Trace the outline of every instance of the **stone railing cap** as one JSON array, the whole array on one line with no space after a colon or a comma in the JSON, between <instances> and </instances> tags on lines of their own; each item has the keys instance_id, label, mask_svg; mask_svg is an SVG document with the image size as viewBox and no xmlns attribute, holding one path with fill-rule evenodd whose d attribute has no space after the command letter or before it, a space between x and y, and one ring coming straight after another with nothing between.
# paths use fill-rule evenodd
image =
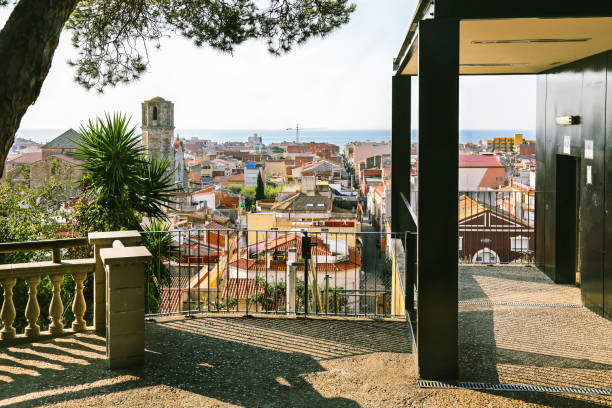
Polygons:
<instances>
[{"instance_id":1,"label":"stone railing cap","mask_svg":"<svg viewBox=\"0 0 612 408\"><path fill-rule=\"evenodd\" d=\"M100 250L100 256L104 265L135 263L142 263L147 262L153 257L147 248L143 246L137 246L135 247L111 248L105 248Z\"/></svg>"},{"instance_id":2,"label":"stone railing cap","mask_svg":"<svg viewBox=\"0 0 612 408\"><path fill-rule=\"evenodd\" d=\"M139 232L135 230L128 230L124 231L96 232L92 232L88 234L88 239L90 244L106 246L112 246L112 244L115 240L119 240L125 245L132 245L139 244L141 240L141 236Z\"/></svg>"}]
</instances>

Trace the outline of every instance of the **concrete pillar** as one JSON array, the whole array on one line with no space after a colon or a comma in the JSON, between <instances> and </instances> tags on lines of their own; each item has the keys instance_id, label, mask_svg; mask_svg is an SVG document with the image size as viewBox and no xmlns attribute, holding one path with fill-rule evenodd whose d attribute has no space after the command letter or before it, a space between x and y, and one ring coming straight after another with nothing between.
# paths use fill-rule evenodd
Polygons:
<instances>
[{"instance_id":1,"label":"concrete pillar","mask_svg":"<svg viewBox=\"0 0 612 408\"><path fill-rule=\"evenodd\" d=\"M425 379L456 379L458 375L458 213L459 76L459 21L446 21L424 20L419 23L419 134L418 267L417 336L419 376Z\"/></svg>"},{"instance_id":2,"label":"concrete pillar","mask_svg":"<svg viewBox=\"0 0 612 408\"><path fill-rule=\"evenodd\" d=\"M100 250L100 257L106 273L106 355L109 369L123 368L144 363L144 307L145 299L144 280L144 266L153 258L145 246L131 247L125 247L118 241L112 248L105 248Z\"/></svg>"},{"instance_id":3,"label":"concrete pillar","mask_svg":"<svg viewBox=\"0 0 612 408\"><path fill-rule=\"evenodd\" d=\"M94 279L95 283L94 292L94 326L97 333L103 335L106 329L105 315L106 311L106 273L100 257L100 250L104 248L110 248L115 240L119 240L126 246L138 245L141 240L141 236L139 232L134 230L128 231L100 232L93 232L88 234L89 243L94 246L94 255L96 262L95 275Z\"/></svg>"}]
</instances>

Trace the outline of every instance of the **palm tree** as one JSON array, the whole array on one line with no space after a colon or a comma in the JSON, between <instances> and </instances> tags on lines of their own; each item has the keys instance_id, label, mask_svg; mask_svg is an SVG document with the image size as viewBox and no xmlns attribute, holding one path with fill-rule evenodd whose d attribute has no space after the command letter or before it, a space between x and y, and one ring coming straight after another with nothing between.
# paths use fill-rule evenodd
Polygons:
<instances>
[{"instance_id":1,"label":"palm tree","mask_svg":"<svg viewBox=\"0 0 612 408\"><path fill-rule=\"evenodd\" d=\"M106 115L104 119L98 118L94 121L90 121L80 128L82 140L73 140L78 149L70 155L82 161L81 165L86 174L85 185L88 201L105 210L103 214L109 218L107 224L112 229L131 228L138 228L141 215L157 219L166 219L164 208L171 208L174 185L169 161L165 159L146 158L144 147L140 145L140 139L136 132L136 127L130 127L128 118L122 114Z\"/></svg>"}]
</instances>

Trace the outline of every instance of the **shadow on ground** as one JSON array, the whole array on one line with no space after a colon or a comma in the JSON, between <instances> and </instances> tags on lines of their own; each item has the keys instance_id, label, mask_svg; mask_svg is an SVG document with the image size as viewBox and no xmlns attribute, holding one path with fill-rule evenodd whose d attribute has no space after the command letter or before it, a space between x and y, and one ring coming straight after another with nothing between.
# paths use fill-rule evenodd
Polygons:
<instances>
[{"instance_id":1,"label":"shadow on ground","mask_svg":"<svg viewBox=\"0 0 612 408\"><path fill-rule=\"evenodd\" d=\"M171 320L160 323L148 323L146 329L147 350L145 367L137 370L107 371L104 365L104 339L93 335L80 335L52 340L48 342L0 349L0 406L20 407L42 405L116 393L139 388L145 390L158 386L171 387L210 398L211 403L223 402L248 407L303 406L358 407L358 403L346 398L324 397L305 379L309 374L325 372L321 362L347 357L376 353L407 353L411 349L404 322L385 322L328 320L268 319L229 317L206 318ZM331 374L329 381L342 381Z\"/></svg>"},{"instance_id":2,"label":"shadow on ground","mask_svg":"<svg viewBox=\"0 0 612 408\"><path fill-rule=\"evenodd\" d=\"M612 324L584 308L529 306L463 305L459 306L459 356L460 380L467 381L581 387L612 388L612 345L609 340L612 336ZM575 304L578 288L554 284L536 268L518 267L459 267L459 300L510 301L544 303ZM506 393L490 392L495 395L511 395L515 399L527 402L559 406L573 405L610 406L612 398L603 396L570 396L524 393Z\"/></svg>"}]
</instances>

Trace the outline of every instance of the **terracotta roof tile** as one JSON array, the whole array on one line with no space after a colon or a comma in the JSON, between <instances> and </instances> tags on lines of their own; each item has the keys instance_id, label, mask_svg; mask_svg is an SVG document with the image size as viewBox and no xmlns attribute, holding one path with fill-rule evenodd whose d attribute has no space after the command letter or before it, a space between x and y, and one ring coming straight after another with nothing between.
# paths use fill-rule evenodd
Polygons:
<instances>
[{"instance_id":1,"label":"terracotta roof tile","mask_svg":"<svg viewBox=\"0 0 612 408\"><path fill-rule=\"evenodd\" d=\"M9 163L16 164L29 164L42 160L42 152L35 152L31 153L25 153L18 156L10 160L8 160Z\"/></svg>"},{"instance_id":2,"label":"terracotta roof tile","mask_svg":"<svg viewBox=\"0 0 612 408\"><path fill-rule=\"evenodd\" d=\"M237 299L246 299L251 297L258 292L263 293L263 288L257 286L255 279L237 278L232 278L228 279L224 289L222 293L222 297L225 298L231 297Z\"/></svg>"}]
</instances>

